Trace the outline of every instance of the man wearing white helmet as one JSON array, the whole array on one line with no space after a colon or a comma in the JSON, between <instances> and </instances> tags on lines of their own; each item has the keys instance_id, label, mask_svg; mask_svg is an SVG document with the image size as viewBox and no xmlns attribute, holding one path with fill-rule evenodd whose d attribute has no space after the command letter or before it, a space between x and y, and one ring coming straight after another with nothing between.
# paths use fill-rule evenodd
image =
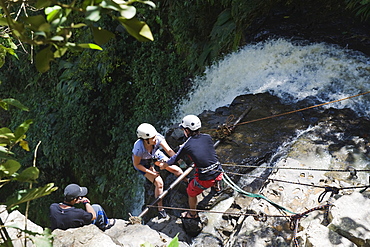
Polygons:
<instances>
[{"instance_id":1,"label":"man wearing white helmet","mask_svg":"<svg viewBox=\"0 0 370 247\"><path fill-rule=\"evenodd\" d=\"M216 154L213 141L210 135L200 133L201 123L200 119L194 115L188 115L183 118L181 124L178 126L182 128L187 139L184 144L181 145L177 153L161 166L161 169L166 169L167 166L173 164L187 155L194 163L196 170L195 178L191 180L187 188L188 200L190 209L195 210L197 205L197 195L201 194L203 190L215 186L217 182L222 180L223 173L221 165ZM192 211L182 213L182 217L189 218L193 218L198 217L196 212Z\"/></svg>"},{"instance_id":2,"label":"man wearing white helmet","mask_svg":"<svg viewBox=\"0 0 370 247\"><path fill-rule=\"evenodd\" d=\"M134 168L142 174L151 182L155 185L155 197L158 197L163 191L163 180L160 176L159 172L157 172L152 164L158 165L161 161L167 161L168 157L158 148L162 147L165 152L170 156L175 155L175 153L170 147L167 143L164 137L158 133L152 124L143 123L138 126L137 131L137 137L139 138L134 144L132 151L133 155L132 156ZM183 172L179 166L173 165L168 167L165 169L172 173L176 176L180 176ZM162 206L162 201L158 202L159 218L165 218L167 215L165 211Z\"/></svg>"}]
</instances>

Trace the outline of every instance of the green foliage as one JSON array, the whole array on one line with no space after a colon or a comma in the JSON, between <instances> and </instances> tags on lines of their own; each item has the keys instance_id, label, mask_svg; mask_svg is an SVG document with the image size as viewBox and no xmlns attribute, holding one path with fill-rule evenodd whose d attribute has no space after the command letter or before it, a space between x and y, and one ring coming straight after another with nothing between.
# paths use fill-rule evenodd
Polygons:
<instances>
[{"instance_id":1,"label":"green foliage","mask_svg":"<svg viewBox=\"0 0 370 247\"><path fill-rule=\"evenodd\" d=\"M346 0L347 4L347 8L354 11L356 14L356 16L360 17L362 21L366 21L369 20L370 16L370 0Z\"/></svg>"},{"instance_id":2,"label":"green foliage","mask_svg":"<svg viewBox=\"0 0 370 247\"><path fill-rule=\"evenodd\" d=\"M17 144L25 150L29 151L28 143L24 140L25 134L29 129L30 125L34 122L31 120L27 120L17 127L14 133L7 127L0 128L0 187L2 191L1 195L5 195L3 186L14 182L31 184L35 183L39 176L39 172L38 168L34 166L25 168L23 171L19 172L22 167L20 163L14 159L15 154L9 150L13 149ZM6 205L6 210L9 212L13 210L23 203L28 203L33 200L49 195L57 189L52 182L43 187L23 189L15 191L13 195L1 203ZM27 233L28 236L32 236L33 242L38 244L38 246L52 246L50 238L50 234L45 233L40 236L34 237L39 233L36 233L22 229L17 230ZM0 106L5 110L9 110L11 105L18 107L23 110L28 111L28 108L15 99L10 98L0 100ZM7 226L0 229L2 241L0 242L5 246L13 246L12 241L6 229L12 226ZM1 219L0 225L4 225L4 223Z\"/></svg>"},{"instance_id":3,"label":"green foliage","mask_svg":"<svg viewBox=\"0 0 370 247\"><path fill-rule=\"evenodd\" d=\"M136 139L135 130L141 122L150 122L161 132L163 126L168 126L176 106L187 93L190 87L190 78L204 71L204 67L243 44L247 28L259 18L265 17L278 4L304 5L303 1L258 1L252 0L218 1L210 0L206 1L194 0L190 1L161 1L157 3L158 9L154 12L136 2L135 7L137 11L133 23L133 32L145 31L144 25L139 20L146 16L145 21L152 29L154 42L138 43L134 37L126 35L126 29L121 29L126 22L120 19L103 16L96 5L86 8L88 12L82 16L72 11L68 16L70 23L85 23L73 29L73 34L69 39L70 43L87 44L92 40L103 49L96 51L84 48L81 53L77 47L69 53L60 50L58 62L42 75L29 64L27 55L19 53L19 60L11 56L2 68L0 94L19 99L29 107L26 117L34 120L31 128L27 132L27 139L30 150L34 149L37 143L41 142L38 160L38 168L43 172L39 174L38 182L44 184L54 183L58 187L63 188L68 184L73 182L89 188L89 198L105 207L109 217L126 218L140 200L137 195L143 188L143 180L133 168L131 159L132 145ZM63 196L61 192L33 200L30 215L33 221L43 226L49 226L48 209L50 203L60 201ZM27 152L15 146L18 160L25 164L33 162ZM12 123L18 123L26 119L23 113L11 112ZM53 17L57 18L60 8L51 8L48 13L51 17L45 22L52 22ZM54 48L45 48L47 53L55 55ZM133 8L128 8L124 14L133 15ZM111 2L107 5L113 10L115 5ZM9 150L3 149L3 154L7 155ZM10 126L8 131L18 126ZM37 19L32 21L37 26Z\"/></svg>"},{"instance_id":4,"label":"green foliage","mask_svg":"<svg viewBox=\"0 0 370 247\"><path fill-rule=\"evenodd\" d=\"M152 41L153 37L149 27L145 22L139 20L135 17L136 13L136 9L132 4L136 2L143 3L155 9L155 4L150 1L133 0L131 1L107 0L95 0L75 1L70 4L63 4L57 1L49 1L40 0L35 3L29 3L25 5L16 1L5 4L5 0L0 0L0 5L2 12L0 12L0 25L9 27L1 35L5 43L12 44L13 39L17 39L24 43L40 47L35 58L38 71L44 73L50 69L50 63L56 58L60 58L65 54L67 50L76 51L80 51L83 49L95 49L102 50L100 46L90 43L73 43L71 38L77 29L90 27L95 40L98 44L103 45L115 36L113 33L100 27L93 26L99 22L103 15L108 15L123 25L131 35L141 41ZM4 65L6 53L14 54L15 45L8 48L0 43L0 67ZM74 23L75 15L85 15L81 23Z\"/></svg>"},{"instance_id":5,"label":"green foliage","mask_svg":"<svg viewBox=\"0 0 370 247\"><path fill-rule=\"evenodd\" d=\"M179 241L178 237L179 233L178 232L174 238L173 238L168 246L169 247L178 247L179 245Z\"/></svg>"}]
</instances>

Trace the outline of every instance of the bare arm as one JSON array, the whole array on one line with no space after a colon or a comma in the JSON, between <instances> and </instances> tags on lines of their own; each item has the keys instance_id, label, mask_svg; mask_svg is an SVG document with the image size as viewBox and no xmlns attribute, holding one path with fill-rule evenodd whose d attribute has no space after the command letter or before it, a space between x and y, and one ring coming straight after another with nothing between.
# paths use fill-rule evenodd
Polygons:
<instances>
[{"instance_id":1,"label":"bare arm","mask_svg":"<svg viewBox=\"0 0 370 247\"><path fill-rule=\"evenodd\" d=\"M166 141L167 140L163 140L160 145L161 145L164 150L170 157L174 155L175 155L175 153L171 148Z\"/></svg>"},{"instance_id":2,"label":"bare arm","mask_svg":"<svg viewBox=\"0 0 370 247\"><path fill-rule=\"evenodd\" d=\"M91 204L90 205L90 200L88 198L84 197L83 198L77 201L76 203L81 203L85 204L86 210L88 212L92 214L93 215L91 221L95 220L96 218L96 213Z\"/></svg>"}]
</instances>

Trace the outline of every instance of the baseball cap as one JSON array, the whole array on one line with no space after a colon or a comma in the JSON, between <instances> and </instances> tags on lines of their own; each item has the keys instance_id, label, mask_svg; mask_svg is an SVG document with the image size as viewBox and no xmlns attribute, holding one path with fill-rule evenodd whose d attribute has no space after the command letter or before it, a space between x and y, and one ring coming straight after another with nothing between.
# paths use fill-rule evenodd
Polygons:
<instances>
[{"instance_id":1,"label":"baseball cap","mask_svg":"<svg viewBox=\"0 0 370 247\"><path fill-rule=\"evenodd\" d=\"M65 188L64 193L65 197L66 196L75 198L80 196L84 196L88 193L88 189L85 187L80 187L79 185L75 184L70 184Z\"/></svg>"}]
</instances>

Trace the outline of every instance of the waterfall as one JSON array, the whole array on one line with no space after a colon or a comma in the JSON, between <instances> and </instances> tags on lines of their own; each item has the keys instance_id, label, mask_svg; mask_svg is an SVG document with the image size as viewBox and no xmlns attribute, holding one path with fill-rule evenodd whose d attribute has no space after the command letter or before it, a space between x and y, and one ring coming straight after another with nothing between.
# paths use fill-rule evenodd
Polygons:
<instances>
[{"instance_id":1,"label":"waterfall","mask_svg":"<svg viewBox=\"0 0 370 247\"><path fill-rule=\"evenodd\" d=\"M178 123L181 118L188 114L199 114L206 110L214 111L217 107L228 106L238 95L249 94L255 94L267 92L278 97L286 104L294 104L302 100L307 99L316 104L334 101L370 91L370 58L364 54L330 44L322 43L294 42L282 39L276 39L254 44L250 44L233 53L228 55L205 70L203 75L193 79L193 87L189 96L179 105L173 122ZM283 144L276 153L269 164L274 164L278 166L285 164L287 157L292 160L288 155L291 151L291 147L307 140L319 139L326 129L319 126L311 126L306 130L301 130L288 142ZM338 167L336 160L328 150L328 145L320 145L322 151L319 156L314 148L309 152L294 155L294 163L320 169L321 164L326 164L330 167ZM361 96L323 106L340 109L349 108L355 111L360 116L368 116L370 112L370 94ZM357 150L351 165L362 168L367 166L369 159L362 153ZM217 225L220 216L216 214L206 214L212 226ZM225 201L217 205L217 211L223 211L230 207L230 201ZM239 182L242 186L252 182L247 178L242 178ZM216 231L211 227L207 227L204 232L217 235ZM351 147L343 147L341 152L351 152ZM197 246L194 242L192 246Z\"/></svg>"},{"instance_id":2,"label":"waterfall","mask_svg":"<svg viewBox=\"0 0 370 247\"><path fill-rule=\"evenodd\" d=\"M176 117L173 121L178 122L181 117L188 114L199 114L205 110L214 110L219 107L229 105L236 96L244 94L254 94L268 92L279 97L286 103L293 104L298 101L308 98L313 99L317 102L327 102L370 91L370 58L359 52L341 48L335 45L322 43L292 42L282 39L277 39L248 45L233 53L226 56L221 60L206 69L204 75L194 79L192 91L188 99L183 101L178 107ZM327 105L326 107L343 108L351 108L360 115L370 115L370 104L366 103L370 98L370 94Z\"/></svg>"}]
</instances>

